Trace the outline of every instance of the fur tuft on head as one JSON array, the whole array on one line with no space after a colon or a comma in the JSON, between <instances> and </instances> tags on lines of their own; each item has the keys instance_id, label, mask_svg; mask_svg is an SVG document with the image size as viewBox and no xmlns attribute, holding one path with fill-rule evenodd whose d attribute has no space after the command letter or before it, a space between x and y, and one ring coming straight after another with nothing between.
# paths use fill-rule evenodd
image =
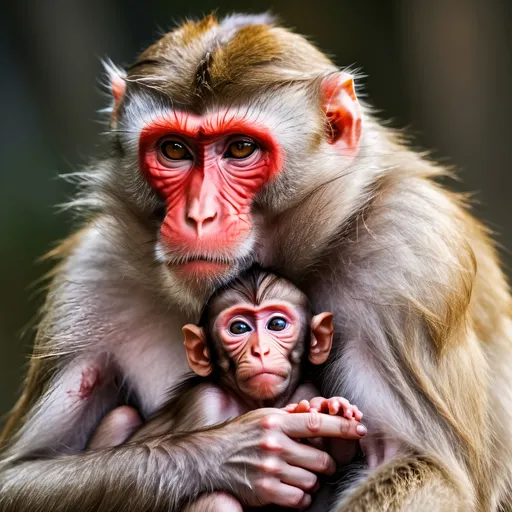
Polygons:
<instances>
[{"instance_id":1,"label":"fur tuft on head","mask_svg":"<svg viewBox=\"0 0 512 512\"><path fill-rule=\"evenodd\" d=\"M275 15L268 13L264 13L251 15L247 15L236 13L234 13L225 17L220 24L221 29L228 31L236 31L244 27L254 25L274 25L279 21Z\"/></svg>"}]
</instances>

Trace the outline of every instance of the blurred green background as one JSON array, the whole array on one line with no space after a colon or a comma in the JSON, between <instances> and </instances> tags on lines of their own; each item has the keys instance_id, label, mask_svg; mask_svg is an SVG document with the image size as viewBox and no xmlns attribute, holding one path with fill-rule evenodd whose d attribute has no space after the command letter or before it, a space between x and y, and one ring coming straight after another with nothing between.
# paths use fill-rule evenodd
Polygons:
<instances>
[{"instance_id":1,"label":"blurred green background","mask_svg":"<svg viewBox=\"0 0 512 512\"><path fill-rule=\"evenodd\" d=\"M158 0L19 0L0 6L0 162L0 416L12 406L20 386L33 337L33 317L43 297L32 284L49 268L46 264L36 264L36 259L73 228L69 214L57 214L54 205L67 199L73 190L56 176L85 164L88 156L101 154L101 125L96 111L107 103L99 85L101 73L100 57L111 57L117 64L128 65L139 51L183 17L197 17L216 9L218 13L273 11L288 25L309 36L325 51L335 56L338 65L359 65L367 76L363 82L369 99L392 126L409 127L417 147L431 149L435 158L458 167L463 182L455 186L461 190L477 191L475 210L496 231L499 244L512 249L511 189L512 185L511 121L512 117L512 2L505 0L318 0L306 2L283 0L271 2L199 1L178 2ZM508 253L502 252L506 265L512 261Z\"/></svg>"}]
</instances>

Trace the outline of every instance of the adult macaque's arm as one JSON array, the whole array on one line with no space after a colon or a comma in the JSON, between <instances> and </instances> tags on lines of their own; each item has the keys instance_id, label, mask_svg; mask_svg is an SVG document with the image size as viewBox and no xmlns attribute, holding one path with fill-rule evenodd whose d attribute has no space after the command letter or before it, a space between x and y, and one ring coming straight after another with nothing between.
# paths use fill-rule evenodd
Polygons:
<instances>
[{"instance_id":1,"label":"adult macaque's arm","mask_svg":"<svg viewBox=\"0 0 512 512\"><path fill-rule=\"evenodd\" d=\"M299 443L293 439L322 436L355 439L362 437L356 432L357 422L321 414L288 414L276 409L261 409L249 413L223 426L189 434L155 437L115 447L92 450L86 453L20 462L2 470L0 484L0 509L5 512L22 510L63 512L70 510L77 511L179 510L182 504L205 492L228 490L244 504L253 505L272 503L283 506L302 507L310 503L310 496L305 492L315 486L317 478L314 473L332 473L335 468L333 459L324 452Z\"/></svg>"}]
</instances>

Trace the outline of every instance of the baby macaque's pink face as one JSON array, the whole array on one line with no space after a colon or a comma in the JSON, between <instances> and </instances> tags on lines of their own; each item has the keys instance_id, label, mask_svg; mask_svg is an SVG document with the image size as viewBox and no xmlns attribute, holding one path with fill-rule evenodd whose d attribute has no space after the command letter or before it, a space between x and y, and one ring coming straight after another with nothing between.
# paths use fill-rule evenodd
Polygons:
<instances>
[{"instance_id":1,"label":"baby macaque's pink face","mask_svg":"<svg viewBox=\"0 0 512 512\"><path fill-rule=\"evenodd\" d=\"M247 303L241 303L224 310L217 318L214 325L214 330L227 355L235 364L235 378L238 386L243 393L255 399L266 400L274 398L286 391L289 386L292 368L292 351L305 337L303 325L301 321L302 312L290 303L283 301L268 301L258 305Z\"/></svg>"},{"instance_id":2,"label":"baby macaque's pink face","mask_svg":"<svg viewBox=\"0 0 512 512\"><path fill-rule=\"evenodd\" d=\"M214 302L220 300L219 296L209 305L212 323L208 333L200 326L188 324L183 327L185 349L190 367L198 376L207 377L214 371L213 363L220 372L220 380L223 385L234 388L247 398L258 401L275 400L295 386L299 378L305 350L308 350L308 359L314 366L326 362L331 348L333 333L333 315L327 312L319 313L311 318L297 294L287 293L298 301L281 298L268 298L260 303L248 302L242 294L234 293L220 306ZM282 285L273 291L285 296L287 289ZM210 350L215 350L217 356L212 363Z\"/></svg>"}]
</instances>

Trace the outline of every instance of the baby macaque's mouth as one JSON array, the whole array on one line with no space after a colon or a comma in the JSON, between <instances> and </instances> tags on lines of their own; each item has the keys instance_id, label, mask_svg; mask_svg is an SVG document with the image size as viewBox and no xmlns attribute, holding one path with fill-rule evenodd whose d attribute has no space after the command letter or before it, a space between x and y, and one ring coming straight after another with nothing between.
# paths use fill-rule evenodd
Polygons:
<instances>
[{"instance_id":1,"label":"baby macaque's mouth","mask_svg":"<svg viewBox=\"0 0 512 512\"><path fill-rule=\"evenodd\" d=\"M282 372L264 370L266 371L262 371L255 373L251 374L245 378L245 381L248 382L257 377L262 378L266 376L271 377L276 377L281 379L285 379L287 375L283 375Z\"/></svg>"}]
</instances>

